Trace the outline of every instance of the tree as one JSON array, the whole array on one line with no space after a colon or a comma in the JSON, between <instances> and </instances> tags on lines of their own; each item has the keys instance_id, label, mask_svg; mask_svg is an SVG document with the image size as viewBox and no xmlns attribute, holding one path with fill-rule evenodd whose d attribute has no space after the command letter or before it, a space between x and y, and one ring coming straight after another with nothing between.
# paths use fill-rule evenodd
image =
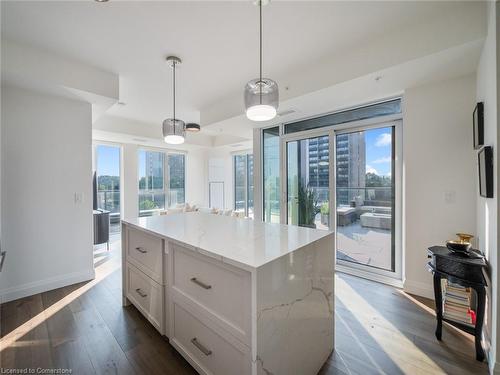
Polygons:
<instances>
[{"instance_id":1,"label":"tree","mask_svg":"<svg viewBox=\"0 0 500 375\"><path fill-rule=\"evenodd\" d=\"M365 186L368 187L389 187L392 185L392 181L390 176L380 176L374 173L368 172L370 173L366 173Z\"/></svg>"}]
</instances>

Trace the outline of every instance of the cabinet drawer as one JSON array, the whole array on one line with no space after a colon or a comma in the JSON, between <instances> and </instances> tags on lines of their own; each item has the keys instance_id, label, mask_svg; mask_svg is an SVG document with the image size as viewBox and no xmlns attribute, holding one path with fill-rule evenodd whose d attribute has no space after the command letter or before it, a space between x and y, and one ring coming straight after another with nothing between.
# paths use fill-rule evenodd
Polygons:
<instances>
[{"instance_id":1,"label":"cabinet drawer","mask_svg":"<svg viewBox=\"0 0 500 375\"><path fill-rule=\"evenodd\" d=\"M250 273L224 264L220 262L177 245L173 245L172 269L173 274L172 285L175 294L188 299L209 312L222 324L227 326L240 340L248 344L250 343L250 314L251 310Z\"/></svg>"},{"instance_id":2,"label":"cabinet drawer","mask_svg":"<svg viewBox=\"0 0 500 375\"><path fill-rule=\"evenodd\" d=\"M160 284L163 284L162 269L162 240L159 238L137 230L129 228L128 230L127 247L127 259L138 268Z\"/></svg>"},{"instance_id":3,"label":"cabinet drawer","mask_svg":"<svg viewBox=\"0 0 500 375\"><path fill-rule=\"evenodd\" d=\"M201 373L221 375L250 374L250 353L249 348L238 342L229 340L220 335L199 319L190 311L174 303L173 306L174 322L174 326L171 331L173 344L179 348L189 358L187 358Z\"/></svg>"},{"instance_id":4,"label":"cabinet drawer","mask_svg":"<svg viewBox=\"0 0 500 375\"><path fill-rule=\"evenodd\" d=\"M163 314L164 310L164 295L163 286L155 282L138 269L131 264L127 262L126 267L126 296L157 329L164 335L164 318Z\"/></svg>"}]
</instances>

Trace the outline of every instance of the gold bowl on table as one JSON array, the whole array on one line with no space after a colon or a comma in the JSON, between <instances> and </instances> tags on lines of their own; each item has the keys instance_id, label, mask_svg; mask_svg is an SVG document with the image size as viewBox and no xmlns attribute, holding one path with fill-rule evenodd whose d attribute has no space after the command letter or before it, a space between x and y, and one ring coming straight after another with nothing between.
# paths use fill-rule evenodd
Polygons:
<instances>
[{"instance_id":1,"label":"gold bowl on table","mask_svg":"<svg viewBox=\"0 0 500 375\"><path fill-rule=\"evenodd\" d=\"M447 241L446 242L446 247L452 251L460 253L468 253L471 247L471 244L467 242L464 242L460 240L449 240Z\"/></svg>"}]
</instances>

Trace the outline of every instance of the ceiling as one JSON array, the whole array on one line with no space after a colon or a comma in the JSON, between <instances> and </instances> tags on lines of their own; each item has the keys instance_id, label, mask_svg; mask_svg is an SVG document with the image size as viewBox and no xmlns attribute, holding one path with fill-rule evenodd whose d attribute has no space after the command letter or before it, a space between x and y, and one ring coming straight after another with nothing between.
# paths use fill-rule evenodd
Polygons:
<instances>
[{"instance_id":1,"label":"ceiling","mask_svg":"<svg viewBox=\"0 0 500 375\"><path fill-rule=\"evenodd\" d=\"M151 124L159 124L165 118L171 116L171 71L163 60L167 55L174 54L182 58L183 63L178 72L178 112L185 121L200 121L200 109L210 107L223 98L241 96L244 84L258 74L258 9L251 1L195 2L147 2L113 1L102 3L90 1L41 2L2 2L2 38L35 46L120 75L120 101L126 105L116 105L107 111L109 115L124 117ZM287 77L324 59L361 43L376 39L430 19L442 17L459 7L473 9L476 4L447 2L321 2L275 1L264 8L264 75L280 78L281 89L284 94L288 85Z\"/></svg>"}]
</instances>

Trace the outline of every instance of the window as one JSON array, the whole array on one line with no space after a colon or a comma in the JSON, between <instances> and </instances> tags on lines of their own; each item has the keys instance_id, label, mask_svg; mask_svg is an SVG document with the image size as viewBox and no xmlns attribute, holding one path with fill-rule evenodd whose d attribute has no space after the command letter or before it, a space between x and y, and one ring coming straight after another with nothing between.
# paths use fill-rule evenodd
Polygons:
<instances>
[{"instance_id":1,"label":"window","mask_svg":"<svg viewBox=\"0 0 500 375\"><path fill-rule=\"evenodd\" d=\"M244 212L245 216L253 218L253 155L249 154L243 154L233 156L234 166L234 210L240 212Z\"/></svg>"},{"instance_id":2,"label":"window","mask_svg":"<svg viewBox=\"0 0 500 375\"><path fill-rule=\"evenodd\" d=\"M339 124L382 116L384 116L401 113L401 98L393 100L353 109L334 113L310 119L303 120L285 125L285 134L295 133L296 132L326 127Z\"/></svg>"},{"instance_id":3,"label":"window","mask_svg":"<svg viewBox=\"0 0 500 375\"><path fill-rule=\"evenodd\" d=\"M168 202L170 208L178 204L185 204L185 154L179 154L169 153L168 156L169 194L168 193L169 198Z\"/></svg>"},{"instance_id":4,"label":"window","mask_svg":"<svg viewBox=\"0 0 500 375\"><path fill-rule=\"evenodd\" d=\"M263 215L264 222L280 223L280 165L279 148L280 140L279 127L274 127L263 130L263 136L262 140L263 144L263 165Z\"/></svg>"},{"instance_id":5,"label":"window","mask_svg":"<svg viewBox=\"0 0 500 375\"><path fill-rule=\"evenodd\" d=\"M120 231L120 147L107 145L95 145L95 156L97 183L97 205L99 209L110 211L110 232L115 233Z\"/></svg>"},{"instance_id":6,"label":"window","mask_svg":"<svg viewBox=\"0 0 500 375\"><path fill-rule=\"evenodd\" d=\"M139 216L150 216L155 210L164 209L165 207L165 195L164 172L164 153L155 151L139 150L138 158L139 196Z\"/></svg>"},{"instance_id":7,"label":"window","mask_svg":"<svg viewBox=\"0 0 500 375\"><path fill-rule=\"evenodd\" d=\"M185 203L185 154L145 150L139 150L138 158L139 190L139 216L151 216L155 211Z\"/></svg>"}]
</instances>

